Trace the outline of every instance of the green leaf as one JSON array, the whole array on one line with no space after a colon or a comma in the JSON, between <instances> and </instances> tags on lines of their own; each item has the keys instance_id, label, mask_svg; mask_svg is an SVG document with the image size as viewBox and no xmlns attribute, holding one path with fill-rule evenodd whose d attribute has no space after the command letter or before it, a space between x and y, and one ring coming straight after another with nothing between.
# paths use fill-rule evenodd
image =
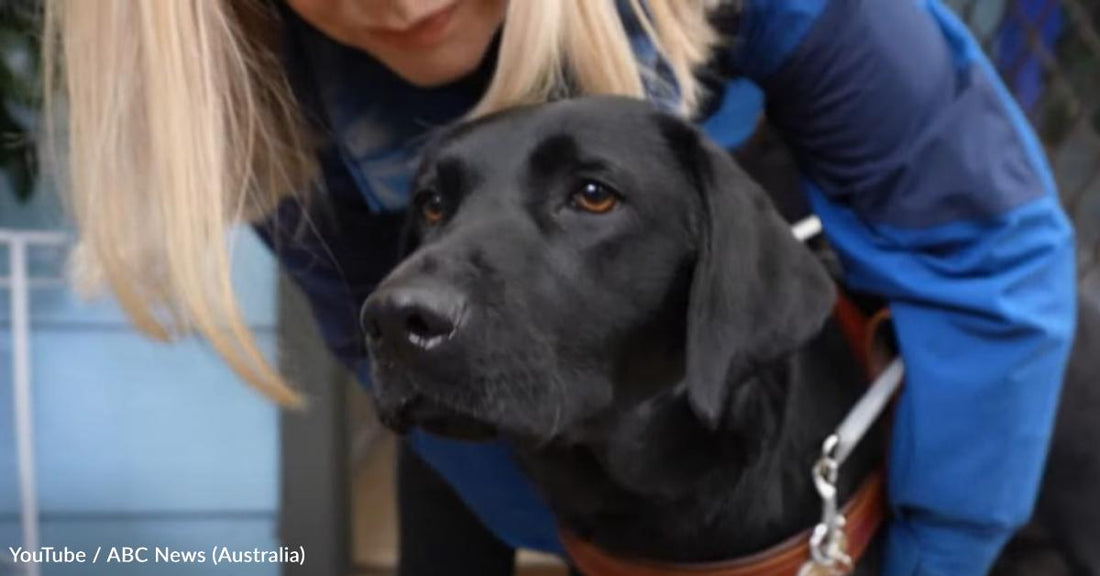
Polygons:
<instances>
[{"instance_id":1,"label":"green leaf","mask_svg":"<svg viewBox=\"0 0 1100 576\"><path fill-rule=\"evenodd\" d=\"M41 62L37 37L38 25L36 3L28 0L0 0L0 171L9 180L16 195L23 202L34 192L37 175L37 166L33 136L28 127L15 116L14 110L36 110L40 101L40 87L38 75Z\"/></svg>"}]
</instances>

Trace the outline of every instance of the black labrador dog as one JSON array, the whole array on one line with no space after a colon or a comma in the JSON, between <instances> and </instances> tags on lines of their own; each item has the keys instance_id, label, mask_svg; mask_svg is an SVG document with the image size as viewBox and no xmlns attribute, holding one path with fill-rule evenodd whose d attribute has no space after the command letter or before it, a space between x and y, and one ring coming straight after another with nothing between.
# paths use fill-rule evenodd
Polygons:
<instances>
[{"instance_id":1,"label":"black labrador dog","mask_svg":"<svg viewBox=\"0 0 1100 576\"><path fill-rule=\"evenodd\" d=\"M364 304L362 319L373 364L373 392L384 423L400 432L413 425L441 434L470 439L501 436L514 444L525 469L544 494L565 530L612 554L681 563L714 561L758 552L812 527L820 517L820 502L808 472L826 438L866 389L867 378L832 316L836 283L812 252L796 239L766 196L722 150L684 122L627 98L588 98L511 111L454 128L429 147L414 183L415 197L405 236L405 258ZM1065 391L1065 402L1037 519L1078 574L1100 574L1100 391L1082 353L1077 353ZM845 465L839 492L843 501L879 463L885 430L880 426ZM1096 312L1084 308L1077 348L1098 350ZM860 570L874 572L872 553Z\"/></svg>"}]
</instances>

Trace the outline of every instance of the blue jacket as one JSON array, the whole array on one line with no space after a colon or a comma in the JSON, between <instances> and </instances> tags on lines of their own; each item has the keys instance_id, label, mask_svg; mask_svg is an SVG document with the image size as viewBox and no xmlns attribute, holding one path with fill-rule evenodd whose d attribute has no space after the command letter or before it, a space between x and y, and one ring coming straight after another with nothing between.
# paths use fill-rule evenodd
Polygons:
<instances>
[{"instance_id":1,"label":"blue jacket","mask_svg":"<svg viewBox=\"0 0 1100 576\"><path fill-rule=\"evenodd\" d=\"M762 107L795 152L805 178L805 193L846 266L849 284L886 297L891 304L909 377L897 409L888 486L895 519L889 530L885 574L964 576L985 573L1005 541L1030 515L1041 474L1075 319L1073 236L1037 139L967 29L937 0L746 0L743 12L721 24L736 38L718 66L727 72L706 131L733 147L751 133ZM262 232L311 300L329 347L367 382L366 362L356 326L357 307L392 263L395 211L405 206L408 178L427 129L457 119L479 96L491 71L491 59L468 79L429 91L408 86L367 56L335 44L290 15L287 36L287 70L305 108L330 137L320 156L331 211L303 229L300 206L288 203ZM412 444L454 487L491 530L512 545L561 552L552 518L502 444L471 445L414 433ZM660 69L659 59L643 36L634 37L638 59Z\"/></svg>"}]
</instances>

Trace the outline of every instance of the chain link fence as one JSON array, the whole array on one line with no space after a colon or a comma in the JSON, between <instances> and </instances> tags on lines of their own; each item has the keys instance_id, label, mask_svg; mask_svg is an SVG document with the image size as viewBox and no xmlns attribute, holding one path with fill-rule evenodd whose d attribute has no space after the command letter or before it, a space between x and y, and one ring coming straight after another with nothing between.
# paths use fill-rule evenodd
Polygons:
<instances>
[{"instance_id":1,"label":"chain link fence","mask_svg":"<svg viewBox=\"0 0 1100 576\"><path fill-rule=\"evenodd\" d=\"M1076 225L1078 235L1080 275L1100 294L1100 202L1100 3L1095 0L948 0L975 34L1039 134L1050 159L1065 207Z\"/></svg>"}]
</instances>

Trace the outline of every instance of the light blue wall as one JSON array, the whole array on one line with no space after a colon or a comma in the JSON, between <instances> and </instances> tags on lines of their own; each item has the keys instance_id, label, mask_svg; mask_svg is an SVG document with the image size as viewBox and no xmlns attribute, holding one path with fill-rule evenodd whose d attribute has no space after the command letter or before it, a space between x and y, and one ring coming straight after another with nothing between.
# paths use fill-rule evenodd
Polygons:
<instances>
[{"instance_id":1,"label":"light blue wall","mask_svg":"<svg viewBox=\"0 0 1100 576\"><path fill-rule=\"evenodd\" d=\"M32 360L36 454L43 544L93 549L97 546L171 546L175 548L208 550L215 544L241 549L277 548L278 474L278 430L276 409L240 383L205 344L193 339L170 345L151 342L133 330L112 301L82 302L66 289L37 289L31 294ZM269 358L276 354L275 262L250 232L245 231L237 237L235 283L248 322ZM0 553L20 543L12 413L11 345L8 291L0 288ZM278 565L256 564L217 569L210 564L46 567L44 575L165 575L229 574L246 576L279 574ZM42 190L29 205L19 205L0 181L0 228L54 228L62 224L58 200ZM30 254L32 275L57 275L65 252L41 248ZM0 246L0 276L7 275L8 252Z\"/></svg>"}]
</instances>

